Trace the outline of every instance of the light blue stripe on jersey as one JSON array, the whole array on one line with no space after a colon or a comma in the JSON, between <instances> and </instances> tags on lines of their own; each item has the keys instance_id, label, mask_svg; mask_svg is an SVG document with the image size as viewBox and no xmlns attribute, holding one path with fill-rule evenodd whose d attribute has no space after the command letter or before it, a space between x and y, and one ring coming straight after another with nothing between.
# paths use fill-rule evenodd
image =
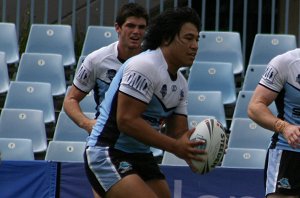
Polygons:
<instances>
[{"instance_id":1,"label":"light blue stripe on jersey","mask_svg":"<svg viewBox=\"0 0 300 198\"><path fill-rule=\"evenodd\" d=\"M101 147L95 146L97 147L88 147L86 151L87 156L87 160L89 167L94 174L101 185L104 189L106 191L108 191L111 187L113 185L118 182L121 178L112 162L111 161L108 150L108 147Z\"/></svg>"}]
</instances>

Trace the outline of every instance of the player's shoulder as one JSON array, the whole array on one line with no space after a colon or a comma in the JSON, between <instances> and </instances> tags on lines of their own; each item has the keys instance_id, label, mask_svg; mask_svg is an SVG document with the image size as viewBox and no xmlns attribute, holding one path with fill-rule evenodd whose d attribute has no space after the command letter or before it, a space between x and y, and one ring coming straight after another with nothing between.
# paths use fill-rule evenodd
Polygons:
<instances>
[{"instance_id":1,"label":"player's shoulder","mask_svg":"<svg viewBox=\"0 0 300 198\"><path fill-rule=\"evenodd\" d=\"M84 59L90 62L98 61L96 62L98 62L110 56L115 57L116 59L117 55L117 47L118 41L111 44L98 49L87 55L88 56Z\"/></svg>"},{"instance_id":2,"label":"player's shoulder","mask_svg":"<svg viewBox=\"0 0 300 198\"><path fill-rule=\"evenodd\" d=\"M286 69L286 67L295 63L300 63L300 48L296 48L298 49L291 50L284 53L276 56L270 61L269 65L276 67L281 68L281 67Z\"/></svg>"}]
</instances>

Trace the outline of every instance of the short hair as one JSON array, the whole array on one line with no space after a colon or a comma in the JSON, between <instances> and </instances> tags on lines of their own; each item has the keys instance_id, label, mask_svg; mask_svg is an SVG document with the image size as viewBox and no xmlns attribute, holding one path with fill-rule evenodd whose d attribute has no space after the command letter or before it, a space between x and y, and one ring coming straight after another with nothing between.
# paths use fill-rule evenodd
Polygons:
<instances>
[{"instance_id":1,"label":"short hair","mask_svg":"<svg viewBox=\"0 0 300 198\"><path fill-rule=\"evenodd\" d=\"M165 41L171 43L174 39L176 35L180 33L181 28L183 24L189 22L195 25L199 33L201 26L201 22L199 16L193 8L187 7L168 9L153 19L150 23L148 27L144 36L144 40L142 46L144 51L149 49L153 50L157 48Z\"/></svg>"},{"instance_id":2,"label":"short hair","mask_svg":"<svg viewBox=\"0 0 300 198\"><path fill-rule=\"evenodd\" d=\"M128 4L124 4L119 10L117 15L116 20L115 22L120 26L122 26L125 22L127 18L132 16L135 17L139 18L143 18L146 20L146 24L148 24L148 14L144 7L136 3L126 3Z\"/></svg>"}]
</instances>

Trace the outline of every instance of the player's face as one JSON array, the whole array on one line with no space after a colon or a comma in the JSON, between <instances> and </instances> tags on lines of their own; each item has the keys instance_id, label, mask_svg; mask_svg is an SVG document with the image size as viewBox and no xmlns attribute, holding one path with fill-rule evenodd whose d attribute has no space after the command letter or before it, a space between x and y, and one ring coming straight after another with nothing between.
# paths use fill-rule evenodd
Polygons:
<instances>
[{"instance_id":1,"label":"player's face","mask_svg":"<svg viewBox=\"0 0 300 198\"><path fill-rule=\"evenodd\" d=\"M143 18L132 17L134 16L130 17L128 17L125 22L121 27L117 26L116 28L119 35L119 41L121 45L130 49L133 49L140 48L143 37L145 32L146 26L146 20Z\"/></svg>"},{"instance_id":2,"label":"player's face","mask_svg":"<svg viewBox=\"0 0 300 198\"><path fill-rule=\"evenodd\" d=\"M192 65L196 55L198 48L199 33L196 27L191 23L184 23L182 27L180 33L176 36L175 37L170 47L172 47L173 56L177 59L176 62L180 64L182 66L190 66Z\"/></svg>"}]
</instances>

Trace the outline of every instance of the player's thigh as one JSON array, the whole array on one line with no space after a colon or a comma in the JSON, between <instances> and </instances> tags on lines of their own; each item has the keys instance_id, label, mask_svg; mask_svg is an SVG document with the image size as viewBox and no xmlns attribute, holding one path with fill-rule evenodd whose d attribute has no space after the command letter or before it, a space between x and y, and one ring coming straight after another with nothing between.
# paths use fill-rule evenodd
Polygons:
<instances>
[{"instance_id":1,"label":"player's thigh","mask_svg":"<svg viewBox=\"0 0 300 198\"><path fill-rule=\"evenodd\" d=\"M131 174L126 176L119 181L115 184L108 190L106 194L106 198L126 198L130 197L141 198L157 198L157 197L155 193L139 176L135 174Z\"/></svg>"},{"instance_id":2,"label":"player's thigh","mask_svg":"<svg viewBox=\"0 0 300 198\"><path fill-rule=\"evenodd\" d=\"M266 197L268 198L299 198L299 196L295 195L297 196L292 195L288 195L276 194L271 194Z\"/></svg>"},{"instance_id":3,"label":"player's thigh","mask_svg":"<svg viewBox=\"0 0 300 198\"><path fill-rule=\"evenodd\" d=\"M152 179L154 180L150 180L146 182L148 186L152 189L159 198L170 198L171 196L171 195L168 184L167 184L166 180L160 179Z\"/></svg>"}]
</instances>

